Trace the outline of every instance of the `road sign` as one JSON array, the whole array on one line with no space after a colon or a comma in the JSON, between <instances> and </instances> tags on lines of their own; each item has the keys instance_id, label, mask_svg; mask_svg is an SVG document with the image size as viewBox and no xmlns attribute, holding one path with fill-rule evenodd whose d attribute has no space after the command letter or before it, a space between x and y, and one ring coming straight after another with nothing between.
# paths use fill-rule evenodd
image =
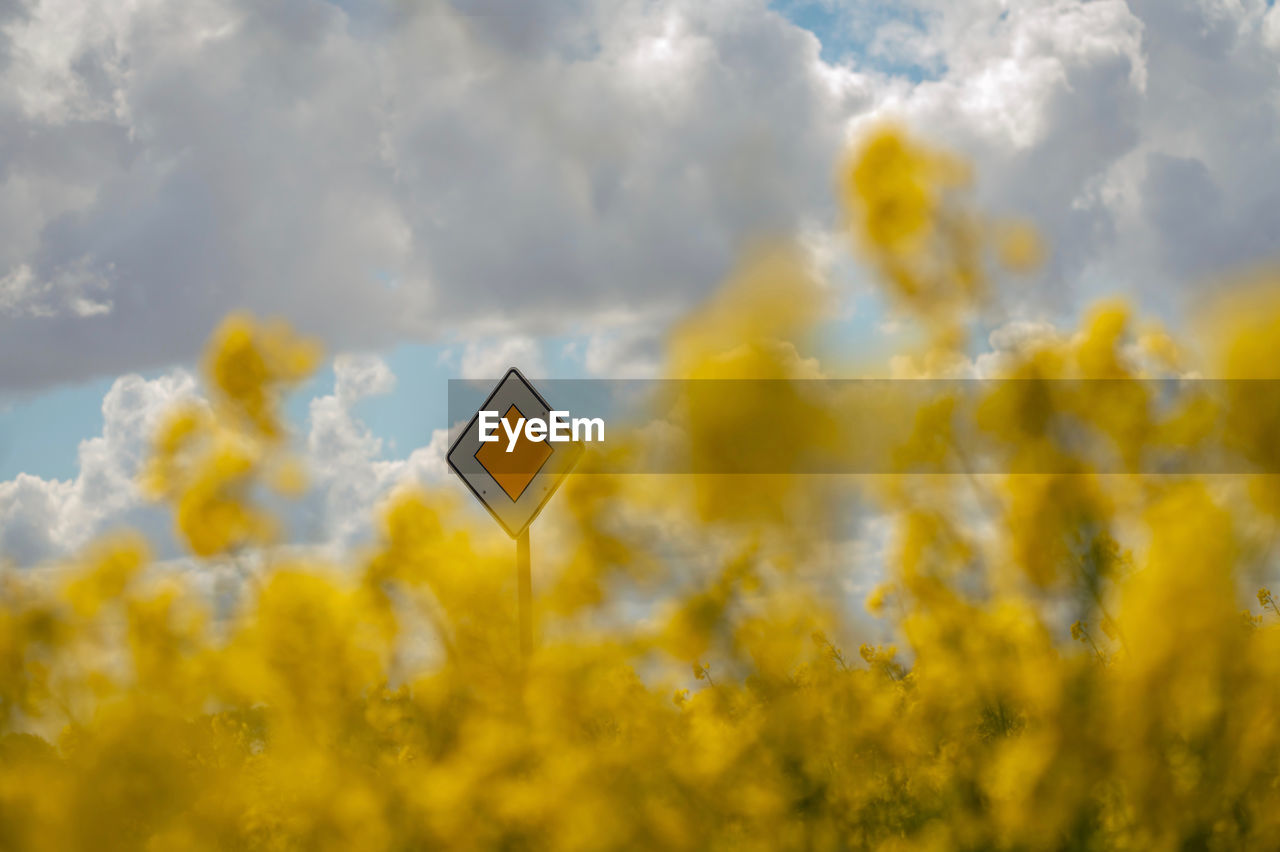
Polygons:
<instances>
[{"instance_id":1,"label":"road sign","mask_svg":"<svg viewBox=\"0 0 1280 852\"><path fill-rule=\"evenodd\" d=\"M516 368L511 368L453 443L446 458L450 466L511 537L519 538L543 507L578 460L584 449L582 442L552 442L545 439L533 441L522 431L511 446L507 429L499 422L495 441L482 441L480 433L480 411L494 412L512 428L522 419L549 420L551 407Z\"/></svg>"}]
</instances>

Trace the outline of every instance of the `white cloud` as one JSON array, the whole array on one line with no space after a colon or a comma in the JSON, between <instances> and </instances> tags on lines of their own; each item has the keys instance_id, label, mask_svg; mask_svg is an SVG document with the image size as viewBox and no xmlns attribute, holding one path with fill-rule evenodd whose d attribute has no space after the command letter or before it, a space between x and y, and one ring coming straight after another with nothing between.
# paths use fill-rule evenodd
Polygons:
<instances>
[{"instance_id":1,"label":"white cloud","mask_svg":"<svg viewBox=\"0 0 1280 852\"><path fill-rule=\"evenodd\" d=\"M587 341L582 356L582 362L588 374L596 378L609 379L652 379L660 375L661 343L660 330L648 323L638 322L603 329L591 335Z\"/></svg>"},{"instance_id":2,"label":"white cloud","mask_svg":"<svg viewBox=\"0 0 1280 852\"><path fill-rule=\"evenodd\" d=\"M462 378L468 380L501 378L511 366L517 367L528 376L546 376L541 347L538 341L528 336L507 334L492 342L477 340L468 341L461 356L460 367Z\"/></svg>"},{"instance_id":3,"label":"white cloud","mask_svg":"<svg viewBox=\"0 0 1280 852\"><path fill-rule=\"evenodd\" d=\"M988 337L989 351L980 353L974 360L970 376L980 379L995 379L1008 375L1008 369L1013 365L1021 362L1035 350L1061 341L1062 335L1052 324L1042 320L1012 320L991 331Z\"/></svg>"},{"instance_id":4,"label":"white cloud","mask_svg":"<svg viewBox=\"0 0 1280 852\"><path fill-rule=\"evenodd\" d=\"M1266 212L1280 207L1280 178L1273 167L1280 123L1280 81L1277 77L1276 11L1263 0L1093 0L1035 0L1014 4L993 0L916 0L905 5L918 13L910 39L903 37L901 19L891 34L905 61L933 62L940 70L935 78L880 90L875 109L857 119L855 128L883 116L903 117L914 129L974 157L984 206L1027 215L1044 229L1053 251L1051 264L1037 286L1012 295L1014 299L1052 311L1069 311L1103 291L1129 293L1149 309L1173 318L1185 296L1223 269L1277 258L1280 220Z\"/></svg>"},{"instance_id":5,"label":"white cloud","mask_svg":"<svg viewBox=\"0 0 1280 852\"><path fill-rule=\"evenodd\" d=\"M159 416L178 400L195 396L195 377L182 369L150 381L135 374L117 378L102 401L103 434L80 443L79 450L79 473L74 480L47 480L26 474L0 484L0 552L20 564L29 564L64 555L78 548L109 527L124 522L144 523L148 532L158 534L163 527L141 510L144 502L134 479L144 457L147 440L158 424Z\"/></svg>"},{"instance_id":6,"label":"white cloud","mask_svg":"<svg viewBox=\"0 0 1280 852\"><path fill-rule=\"evenodd\" d=\"M110 289L110 267L100 271L94 270L88 258L83 257L54 271L51 278L38 281L29 264L21 264L0 277L0 316L46 318L68 315L83 318L108 313L112 307L110 301L103 301L97 295Z\"/></svg>"},{"instance_id":7,"label":"white cloud","mask_svg":"<svg viewBox=\"0 0 1280 852\"><path fill-rule=\"evenodd\" d=\"M406 459L383 459L383 443L354 413L351 406L364 397L389 393L396 381L388 366L375 355L340 355L334 361L335 393L315 398L310 402L309 429L306 440L306 463L312 477L312 489L293 515L295 534L304 541L321 543L340 549L352 544L369 533L377 504L401 485L427 486L442 480L446 472L447 431L435 429L428 445L413 450Z\"/></svg>"},{"instance_id":8,"label":"white cloud","mask_svg":"<svg viewBox=\"0 0 1280 852\"><path fill-rule=\"evenodd\" d=\"M160 557L171 558L179 553L170 546L168 510L145 501L135 482L161 415L180 399L199 399L195 377L182 369L152 380L129 374L116 380L103 399L103 434L80 443L78 475L73 480L48 480L25 474L0 484L0 554L22 566L66 557L104 531L121 526L138 527L161 548ZM385 363L374 355L343 355L334 359L335 392L312 399L302 456L311 477L311 491L294 504L280 506L296 544L342 549L370 533L377 504L399 486L438 484L445 476L446 430L434 430L430 442L403 459L383 458L383 444L352 411L353 404L368 396L387 393L394 387L395 378Z\"/></svg>"},{"instance_id":9,"label":"white cloud","mask_svg":"<svg viewBox=\"0 0 1280 852\"><path fill-rule=\"evenodd\" d=\"M1013 5L982 0L951 4L918 3L925 13L922 37L946 70L938 78L886 92L875 110L855 122L855 128L890 116L948 147L957 148L975 158L983 206L999 212L1026 215L1044 229L1055 252L1042 282L1053 285L1024 291L1024 297L1039 302L1057 298L1063 308L1084 268L1114 246L1115 214L1098 196L1115 164L1139 141L1141 110L1149 72L1143 46L1143 23L1122 0L1098 0L1089 3L1041 0Z\"/></svg>"},{"instance_id":10,"label":"white cloud","mask_svg":"<svg viewBox=\"0 0 1280 852\"><path fill-rule=\"evenodd\" d=\"M1262 38L1265 45L1273 50L1280 50L1280 11L1273 4L1264 17L1262 29Z\"/></svg>"},{"instance_id":11,"label":"white cloud","mask_svg":"<svg viewBox=\"0 0 1280 852\"><path fill-rule=\"evenodd\" d=\"M335 396L343 405L348 407L357 400L368 397L387 394L395 390L396 378L387 365L380 357L368 354L343 353L334 358L335 388Z\"/></svg>"}]
</instances>

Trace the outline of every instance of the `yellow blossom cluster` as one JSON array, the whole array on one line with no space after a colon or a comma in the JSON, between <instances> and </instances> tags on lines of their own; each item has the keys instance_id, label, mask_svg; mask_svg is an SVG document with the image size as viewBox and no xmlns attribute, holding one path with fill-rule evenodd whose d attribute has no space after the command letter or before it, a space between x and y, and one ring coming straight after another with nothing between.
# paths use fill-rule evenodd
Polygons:
<instances>
[{"instance_id":1,"label":"yellow blossom cluster","mask_svg":"<svg viewBox=\"0 0 1280 852\"><path fill-rule=\"evenodd\" d=\"M146 541L127 534L100 541L70 564L4 573L0 621L0 849L921 849L1275 849L1280 833L1280 612L1266 587L1280 504L1270 466L1279 422L1242 393L1191 399L1173 411L1159 409L1143 383L1146 359L1170 369L1192 357L1116 303L1089 314L1078 333L1046 338L1003 364L1007 376L1065 381L999 383L970 410L954 398L930 401L903 436L903 474L846 479L781 472L768 476L610 476L585 463L558 495L534 601L539 641L528 661L518 654L511 543L467 520L459 490L397 492L380 511L376 542L341 565L279 547L262 492L297 490L279 398L316 364L316 347L284 328L233 316L214 336L203 368L210 402L183 406L160 428L142 482L167 505L199 571L216 560L242 565L243 587L227 601L152 560ZM963 168L889 129L854 155L841 186L851 229L907 315L932 332L921 365L949 363L991 277L1035 263L1040 248L1028 232L982 226L962 208ZM679 378L812 378L824 375L810 348L824 292L798 254L777 249L747 262L728 290L672 332L668 372ZM1254 311L1213 323L1203 369L1230 378L1280 355L1279 314ZM1256 475L1150 474L1150 454L1225 447L1259 465ZM876 564L854 564L833 546L854 503L894 528ZM846 440L841 419L805 416L770 435L741 435L751 452ZM1000 452L1004 473L974 472L952 433L968 415ZM1063 423L1084 424L1115 447L1119 465L1095 471ZM722 451L716 419L754 412L692 412L690 453ZM866 583L868 615L833 592Z\"/></svg>"}]
</instances>

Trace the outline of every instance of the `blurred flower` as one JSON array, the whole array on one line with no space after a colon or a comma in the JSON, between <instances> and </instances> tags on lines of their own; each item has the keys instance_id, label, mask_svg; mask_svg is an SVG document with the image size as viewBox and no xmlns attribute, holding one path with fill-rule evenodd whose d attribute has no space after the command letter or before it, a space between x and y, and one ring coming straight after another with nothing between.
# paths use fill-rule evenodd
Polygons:
<instances>
[{"instance_id":1,"label":"blurred flower","mask_svg":"<svg viewBox=\"0 0 1280 852\"><path fill-rule=\"evenodd\" d=\"M1167 412L1136 383L1104 381L1144 376L1132 353L1162 353L1183 365L1191 351L1152 335L1127 306L1109 302L1089 313L1081 328L1009 355L1010 378L1086 379L1075 383L1011 382L971 408L952 398L926 400L901 441L901 468L933 471L880 477L857 494L895 528L866 608L881 619L871 626L831 590L851 587L842 567L833 572L823 525L847 529L830 477L574 477L558 499L563 518L534 602L542 641L527 663L520 658L509 539L471 527L453 492L397 491L380 509L376 540L340 565L274 542L280 525L259 496L264 486L295 495L306 480L291 454L280 400L315 364L316 348L283 327L234 316L215 333L203 365L211 401L177 408L159 428L142 482L173 511L178 534L196 556L186 572L152 563L148 543L131 534L105 538L68 565L0 573L0 848L9 849L1032 849L1274 849L1280 829L1279 625L1239 609L1280 516L1275 477L1145 476L1146 455L1191 446L1234 454L1269 471L1280 415L1252 388ZM880 132L852 158L841 184L851 228L895 304L926 330L920 366L951 364L985 295L993 231L955 197L967 178L960 164L891 130ZM672 335L671 374L704 378L800 378L824 375L807 342L822 316L814 277L793 254L770 252L749 261L726 290ZM837 416L812 427L801 420L726 446L723 427L768 410L763 400L748 410L689 412L690 452L774 451L849 438ZM1232 376L1275 352L1280 300L1262 300L1246 312L1229 311L1214 332ZM956 454L956 429L980 428L1009 474L974 474ZM1087 436L1104 436L1126 473L1099 473L1079 448ZM206 572L230 565L248 577L236 595L210 594ZM887 643L860 642L861 665L849 666L835 643L874 632ZM1106 665L1073 651L1060 629L1064 612L1079 614L1069 631ZM711 689L685 689L689 671ZM1256 600L1280 615L1266 587ZM1105 634L1105 657L1088 625Z\"/></svg>"}]
</instances>

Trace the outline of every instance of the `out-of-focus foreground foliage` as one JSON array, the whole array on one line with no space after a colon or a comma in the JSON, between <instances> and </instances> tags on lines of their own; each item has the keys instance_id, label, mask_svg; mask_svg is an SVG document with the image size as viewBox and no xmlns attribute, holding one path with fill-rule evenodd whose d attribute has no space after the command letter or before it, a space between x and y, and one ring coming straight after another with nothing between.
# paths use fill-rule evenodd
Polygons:
<instances>
[{"instance_id":1,"label":"out-of-focus foreground foliage","mask_svg":"<svg viewBox=\"0 0 1280 852\"><path fill-rule=\"evenodd\" d=\"M172 506L179 537L207 564L258 560L240 589L211 597L149 561L147 542L126 535L101 542L64 570L5 574L0 631L0 849L293 849L542 848L1209 849L1276 848L1280 841L1280 613L1269 592L1254 592L1269 561L1280 501L1274 478L1106 475L1071 467L1071 446L1051 424L1066 415L1110 436L1122 457L1209 440L1195 407L1155 417L1140 385L1098 385L1097 397L1046 397L1035 383L1002 385L984 404L986 423L1008 451L1008 475L968 475L948 436L950 400L940 399L902 427L903 457L938 470L858 482L861 505L894 525L867 614L852 614L822 590L851 567L823 546L845 508L830 477L573 477L557 498L562 530L536 585L540 644L526 668L517 657L511 543L464 523L458 490L398 494L383 510L378 541L352 565L331 565L283 548L263 491L296 492L302 475L290 458L277 401L316 363L315 349L286 330L234 317L215 336L204 368L210 401L175 412L157 437L144 486ZM999 272L1035 266L1042 250L1026 227L983 219L964 205L965 168L893 131L881 131L853 157L839 184L857 249L879 275L889 300L920 329L919 345L897 362L910 375L944 375L964 360L975 320L998 295ZM778 250L746 264L724 292L671 334L667 365L672 377L801 377L822 374L809 349L825 292L803 260ZM1216 313L1198 365L1165 334L1114 302L1099 307L1076 333L1042 336L1005 355L1000 373L1020 377L1109 378L1169 375L1196 366L1209 375L1251 378L1280 360L1280 306L1261 285L1245 311ZM1233 448L1272 470L1280 412L1241 409ZM854 647L873 616L900 647ZM815 424L774 424L793 441L831 439ZM671 559L676 540L692 543L700 559ZM1048 457L1063 474L1020 473ZM626 606L646 594L651 604L637 617Z\"/></svg>"}]
</instances>

